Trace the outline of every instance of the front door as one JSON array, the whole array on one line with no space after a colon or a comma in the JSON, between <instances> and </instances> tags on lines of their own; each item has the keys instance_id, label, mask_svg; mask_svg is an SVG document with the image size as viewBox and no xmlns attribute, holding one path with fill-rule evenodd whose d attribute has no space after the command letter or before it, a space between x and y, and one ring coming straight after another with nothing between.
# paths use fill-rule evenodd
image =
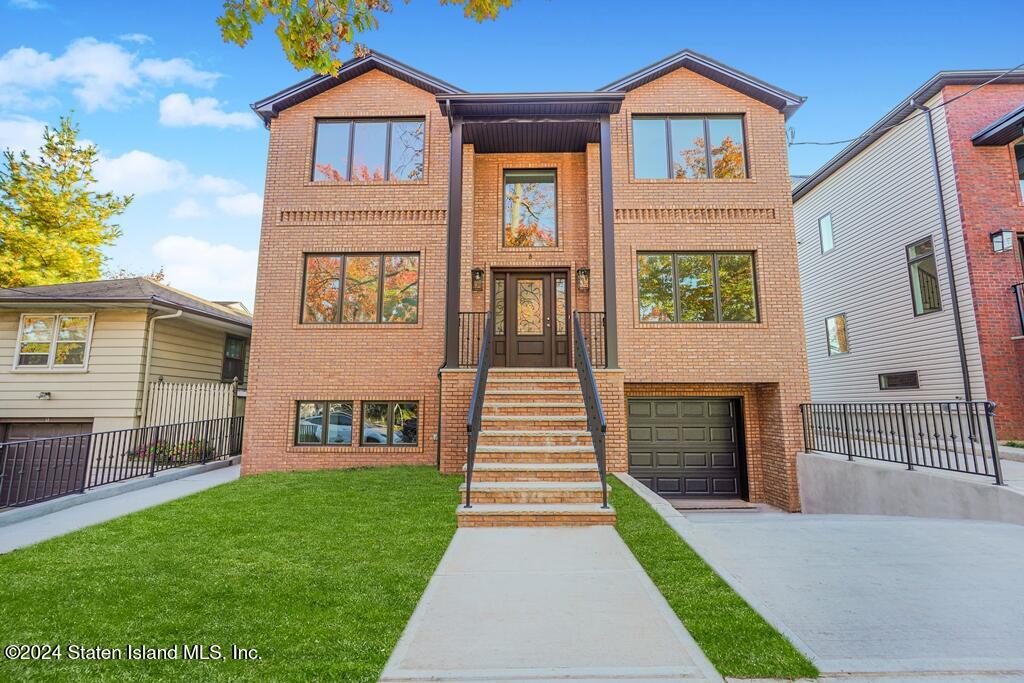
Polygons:
<instances>
[{"instance_id":1,"label":"front door","mask_svg":"<svg viewBox=\"0 0 1024 683\"><path fill-rule=\"evenodd\" d=\"M496 364L511 367L565 367L568 363L568 309L567 272L508 272L495 275L496 314L504 319L496 325Z\"/></svg>"}]
</instances>

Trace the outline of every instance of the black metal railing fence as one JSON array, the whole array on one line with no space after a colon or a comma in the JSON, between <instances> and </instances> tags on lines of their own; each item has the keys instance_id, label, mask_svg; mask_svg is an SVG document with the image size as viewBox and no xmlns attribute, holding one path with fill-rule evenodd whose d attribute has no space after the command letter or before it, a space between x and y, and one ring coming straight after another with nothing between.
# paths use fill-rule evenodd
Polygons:
<instances>
[{"instance_id":1,"label":"black metal railing fence","mask_svg":"<svg viewBox=\"0 0 1024 683\"><path fill-rule=\"evenodd\" d=\"M465 508L471 508L471 490L477 445L481 428L483 407L485 396L487 380L493 355L490 351L494 328L492 315L489 311L485 317L483 334L479 349L479 353L476 366L477 368L467 421L467 437L468 435L465 495Z\"/></svg>"},{"instance_id":2,"label":"black metal railing fence","mask_svg":"<svg viewBox=\"0 0 1024 683\"><path fill-rule=\"evenodd\" d=\"M580 312L573 312L573 330L577 352L574 355L574 362L579 379L586 412L588 430L591 436L602 489L602 507L608 508L606 470L605 443L607 424L582 327Z\"/></svg>"},{"instance_id":3,"label":"black metal railing fence","mask_svg":"<svg viewBox=\"0 0 1024 683\"><path fill-rule=\"evenodd\" d=\"M605 321L605 313L601 311L580 311L575 314L580 322L582 345L586 347L592 368L603 368L607 366L606 328Z\"/></svg>"}]
</instances>

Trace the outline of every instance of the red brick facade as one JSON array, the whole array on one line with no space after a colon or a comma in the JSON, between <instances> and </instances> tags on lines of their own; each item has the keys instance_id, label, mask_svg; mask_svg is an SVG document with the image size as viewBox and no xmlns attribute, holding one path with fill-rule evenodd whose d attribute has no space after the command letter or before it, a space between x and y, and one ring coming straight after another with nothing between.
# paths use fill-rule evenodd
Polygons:
<instances>
[{"instance_id":1,"label":"red brick facade","mask_svg":"<svg viewBox=\"0 0 1024 683\"><path fill-rule=\"evenodd\" d=\"M945 107L971 283L971 295L975 309L987 398L997 404L997 428L1000 438L1024 439L1024 339L1011 289L1011 285L1024 281L1019 241L1015 239L1013 251L994 253L990 236L993 231L1007 229L1018 235L1024 234L1024 199L1021 195L1012 146L974 146L971 137L988 125L1024 103L1024 85L991 84ZM943 99L950 99L968 90L970 86L948 86L943 91Z\"/></svg>"},{"instance_id":2,"label":"red brick facade","mask_svg":"<svg viewBox=\"0 0 1024 683\"><path fill-rule=\"evenodd\" d=\"M251 361L244 467L246 474L271 470L438 462L443 472L459 471L465 461L467 415L474 371L439 370L444 357L445 258L449 130L433 95L378 71L371 71L286 109L272 120ZM620 112L611 117L619 369L599 370L597 379L608 421L608 465L612 471L628 470L626 399L631 396L735 397L742 400L750 499L798 510L795 456L801 447L799 406L809 395L783 115L773 107L682 68L627 93ZM583 153L482 154L465 144L463 159L463 225L459 288L462 311L487 311L494 267L564 268L574 284L576 268L591 269L590 292L571 291L571 308L583 311L604 309L600 147L592 142ZM640 324L636 288L636 252L645 250L734 250L755 252L760 322L748 324ZM419 251L420 261L419 323L409 326L300 325L299 316L304 252ZM743 114L750 177L740 180L645 181L632 179L630 116L641 113ZM309 183L314 117L379 116L426 116L426 180L409 184ZM297 399L354 400L357 423L361 401L375 399L416 400L420 402L419 447L293 447ZM556 168L559 246L551 249L509 249L501 246L502 169ZM472 292L470 270L482 268L486 280L483 292Z\"/></svg>"}]
</instances>

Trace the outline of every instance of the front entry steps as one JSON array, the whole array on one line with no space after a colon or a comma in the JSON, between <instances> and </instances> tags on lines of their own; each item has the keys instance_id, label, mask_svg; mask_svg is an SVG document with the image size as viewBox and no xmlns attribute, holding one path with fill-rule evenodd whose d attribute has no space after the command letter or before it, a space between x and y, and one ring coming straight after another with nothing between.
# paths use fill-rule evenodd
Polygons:
<instances>
[{"instance_id":1,"label":"front entry steps","mask_svg":"<svg viewBox=\"0 0 1024 683\"><path fill-rule=\"evenodd\" d=\"M585 406L575 370L529 370L496 368L491 370L486 389L471 491L471 507L465 507L465 483L460 488L463 500L457 511L459 527L504 526L574 526L615 524L615 512L611 507L603 508L600 478L590 434L587 430Z\"/></svg>"}]
</instances>

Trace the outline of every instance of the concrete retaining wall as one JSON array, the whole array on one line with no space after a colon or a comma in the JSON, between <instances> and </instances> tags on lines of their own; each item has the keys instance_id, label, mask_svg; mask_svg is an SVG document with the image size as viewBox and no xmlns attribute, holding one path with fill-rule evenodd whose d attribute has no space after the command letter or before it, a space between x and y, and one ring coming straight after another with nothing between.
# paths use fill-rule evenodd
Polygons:
<instances>
[{"instance_id":1,"label":"concrete retaining wall","mask_svg":"<svg viewBox=\"0 0 1024 683\"><path fill-rule=\"evenodd\" d=\"M997 486L989 479L934 471L921 468L910 471L901 466L864 460L849 461L845 457L818 453L799 453L797 461L801 506L803 513L870 514L1000 521L1024 525L1024 492L1004 486Z\"/></svg>"}]
</instances>

